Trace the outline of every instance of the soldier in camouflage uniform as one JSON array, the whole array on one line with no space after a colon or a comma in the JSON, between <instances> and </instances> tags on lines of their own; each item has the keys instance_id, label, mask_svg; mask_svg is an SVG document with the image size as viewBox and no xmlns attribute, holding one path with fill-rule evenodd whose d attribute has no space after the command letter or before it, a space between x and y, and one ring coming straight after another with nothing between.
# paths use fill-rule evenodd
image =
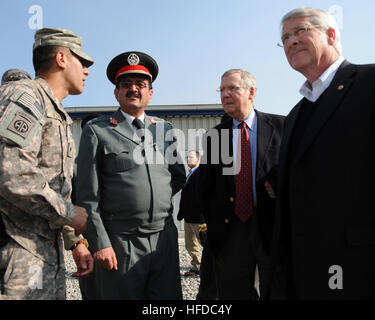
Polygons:
<instances>
[{"instance_id":1,"label":"soldier in camouflage uniform","mask_svg":"<svg viewBox=\"0 0 375 320\"><path fill-rule=\"evenodd\" d=\"M44 28L36 32L33 50L33 62L37 78L33 80L22 80L6 83L0 87L0 249L0 299L65 299L65 269L63 256L61 231L64 227L65 247L74 247L77 242L77 236L83 232L86 226L87 213L83 208L73 205L70 200L75 149L71 131L72 120L62 107L61 102L68 94L82 94L85 78L89 75L88 68L94 61L81 50L81 39L69 30ZM78 273L84 273L84 266L78 265Z\"/></svg>"}]
</instances>

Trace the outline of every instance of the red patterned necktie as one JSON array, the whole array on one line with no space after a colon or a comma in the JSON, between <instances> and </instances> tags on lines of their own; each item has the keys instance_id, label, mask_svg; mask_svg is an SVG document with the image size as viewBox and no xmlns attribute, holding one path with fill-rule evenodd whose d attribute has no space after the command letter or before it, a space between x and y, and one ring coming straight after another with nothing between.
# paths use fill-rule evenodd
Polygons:
<instances>
[{"instance_id":1,"label":"red patterned necktie","mask_svg":"<svg viewBox=\"0 0 375 320\"><path fill-rule=\"evenodd\" d=\"M236 187L235 210L236 215L242 222L246 222L249 218L253 216L253 209L252 186L252 169L251 154L249 136L247 129L246 122L239 123L239 127L241 130L241 143L240 148L241 152L240 156L241 160L236 162L240 165L240 170L236 177Z\"/></svg>"}]
</instances>

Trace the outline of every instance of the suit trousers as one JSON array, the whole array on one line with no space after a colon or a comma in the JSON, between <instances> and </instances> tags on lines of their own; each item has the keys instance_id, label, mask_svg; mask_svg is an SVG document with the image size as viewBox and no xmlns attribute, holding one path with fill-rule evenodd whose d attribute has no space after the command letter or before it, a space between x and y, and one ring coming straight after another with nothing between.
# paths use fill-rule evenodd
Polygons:
<instances>
[{"instance_id":1,"label":"suit trousers","mask_svg":"<svg viewBox=\"0 0 375 320\"><path fill-rule=\"evenodd\" d=\"M159 232L139 235L132 235L108 232L118 263L118 270L108 270L95 264L95 282L99 295L97 298L106 300L111 299L115 300L119 299L132 300L181 300L182 296L181 279L179 265L178 240L177 229L173 222L165 226L165 229Z\"/></svg>"},{"instance_id":2,"label":"suit trousers","mask_svg":"<svg viewBox=\"0 0 375 320\"><path fill-rule=\"evenodd\" d=\"M269 257L264 250L260 236L257 217L255 216L244 223L235 216L231 222L228 233L226 236L226 241L222 249L214 258L214 264L219 300L254 300L259 298L255 285L255 276L256 266L258 266L259 278L260 285L259 289L261 293L263 289L262 285L268 282L266 280L269 275L270 265Z\"/></svg>"},{"instance_id":3,"label":"suit trousers","mask_svg":"<svg viewBox=\"0 0 375 320\"><path fill-rule=\"evenodd\" d=\"M214 258L212 253L207 243L203 247L202 253L199 289L195 300L217 300L218 298L217 290L215 273L214 268Z\"/></svg>"}]
</instances>

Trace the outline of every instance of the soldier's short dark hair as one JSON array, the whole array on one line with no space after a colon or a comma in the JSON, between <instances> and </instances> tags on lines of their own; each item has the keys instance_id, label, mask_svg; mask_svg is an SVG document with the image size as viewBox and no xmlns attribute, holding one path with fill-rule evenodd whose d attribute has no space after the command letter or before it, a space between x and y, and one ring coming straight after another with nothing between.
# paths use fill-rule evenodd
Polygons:
<instances>
[{"instance_id":1,"label":"soldier's short dark hair","mask_svg":"<svg viewBox=\"0 0 375 320\"><path fill-rule=\"evenodd\" d=\"M67 50L66 48L58 46L42 46L44 47L39 47L33 51L33 64L35 72L46 71L50 69L53 66L54 60L58 51L63 51Z\"/></svg>"}]
</instances>

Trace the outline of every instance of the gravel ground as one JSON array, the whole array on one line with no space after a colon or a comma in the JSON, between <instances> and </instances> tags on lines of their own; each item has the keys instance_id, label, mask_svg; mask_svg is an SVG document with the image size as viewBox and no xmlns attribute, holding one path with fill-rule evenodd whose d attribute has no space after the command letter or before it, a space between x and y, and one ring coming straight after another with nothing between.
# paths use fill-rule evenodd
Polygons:
<instances>
[{"instance_id":1,"label":"gravel ground","mask_svg":"<svg viewBox=\"0 0 375 320\"><path fill-rule=\"evenodd\" d=\"M198 291L199 283L199 276L193 277L183 277L184 273L190 269L190 263L191 259L185 248L184 243L184 232L180 230L179 235L179 250L180 266L183 295L183 300L195 300ZM79 287L78 280L70 276L76 269L72 256L70 251L65 251L65 261L67 272L66 284L67 286L67 300L82 300L82 298Z\"/></svg>"}]
</instances>

